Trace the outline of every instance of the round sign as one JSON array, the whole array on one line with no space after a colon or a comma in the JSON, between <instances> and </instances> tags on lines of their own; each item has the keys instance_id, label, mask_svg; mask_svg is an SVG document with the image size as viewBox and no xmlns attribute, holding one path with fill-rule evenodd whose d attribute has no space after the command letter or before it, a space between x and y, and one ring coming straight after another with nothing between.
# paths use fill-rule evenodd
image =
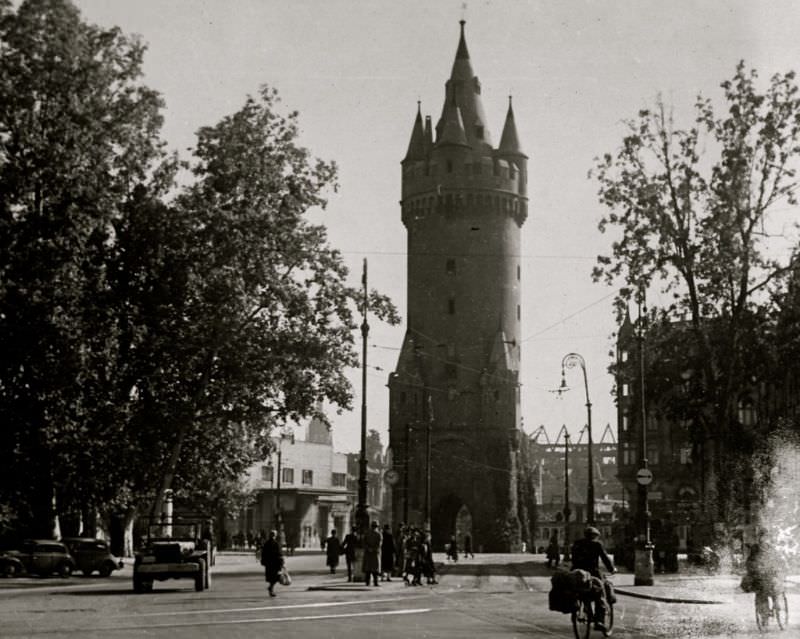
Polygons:
<instances>
[{"instance_id":1,"label":"round sign","mask_svg":"<svg viewBox=\"0 0 800 639\"><path fill-rule=\"evenodd\" d=\"M393 469L390 469L385 472L384 476L384 480L387 484L391 485L395 485L399 480L399 474L397 470Z\"/></svg>"},{"instance_id":2,"label":"round sign","mask_svg":"<svg viewBox=\"0 0 800 639\"><path fill-rule=\"evenodd\" d=\"M651 483L653 478L653 472L646 468L641 468L637 473L636 478L638 484L643 485L647 485Z\"/></svg>"}]
</instances>

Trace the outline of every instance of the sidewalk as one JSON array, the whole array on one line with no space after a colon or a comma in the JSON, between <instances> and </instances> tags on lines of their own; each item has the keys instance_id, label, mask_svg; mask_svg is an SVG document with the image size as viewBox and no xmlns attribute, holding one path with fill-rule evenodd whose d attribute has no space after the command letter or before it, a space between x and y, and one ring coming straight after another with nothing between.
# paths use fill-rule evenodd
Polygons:
<instances>
[{"instance_id":1,"label":"sidewalk","mask_svg":"<svg viewBox=\"0 0 800 639\"><path fill-rule=\"evenodd\" d=\"M735 595L743 593L740 588L741 576L734 574L715 575L697 574L658 574L654 576L654 586L634 586L634 573L617 573L611 577L616 594L673 603L698 604L713 604L732 603ZM800 576L788 576L787 581L787 590L792 591L800 590Z\"/></svg>"}]
</instances>

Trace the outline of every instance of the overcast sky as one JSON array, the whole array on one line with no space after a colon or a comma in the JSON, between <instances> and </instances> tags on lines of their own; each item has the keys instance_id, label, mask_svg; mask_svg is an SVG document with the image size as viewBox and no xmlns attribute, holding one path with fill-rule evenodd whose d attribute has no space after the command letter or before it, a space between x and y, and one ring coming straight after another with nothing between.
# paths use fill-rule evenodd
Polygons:
<instances>
[{"instance_id":1,"label":"overcast sky","mask_svg":"<svg viewBox=\"0 0 800 639\"><path fill-rule=\"evenodd\" d=\"M336 161L340 168L340 192L330 194L328 210L315 218L327 224L331 243L342 250L358 284L363 257L369 258L370 284L391 296L405 316L405 230L400 219L400 168L420 99L423 113L437 120L458 41L460 18L466 19L466 37L474 71L482 82L482 98L494 141L499 140L510 93L522 146L529 156L529 217L523 229L522 318L522 405L525 431L532 432L542 423L553 437L563 423L575 437L586 418L581 376L575 369L567 374L572 391L560 399L548 391L558 387L561 357L574 350L587 360L595 439L616 422L611 377L606 373L615 325L611 305L613 291L590 280L596 255L607 252L612 239L596 230L602 210L596 199L597 185L586 178L594 156L616 149L625 131L622 122L661 96L674 107L677 122L689 124L696 94L720 98L719 85L743 58L763 78L798 67L800 56L800 9L794 2L669 1L512 1L258 0L76 0L86 20L140 34L149 47L145 60L146 83L162 93L167 104L164 134L169 144L187 157L197 129L235 111L264 82L278 89L287 110L299 110L303 144L317 157ZM388 375L394 368L405 327L390 328L371 322L369 359L368 380L368 424L388 442ZM361 391L359 371L352 371L355 411L332 417L337 450L358 450Z\"/></svg>"}]
</instances>

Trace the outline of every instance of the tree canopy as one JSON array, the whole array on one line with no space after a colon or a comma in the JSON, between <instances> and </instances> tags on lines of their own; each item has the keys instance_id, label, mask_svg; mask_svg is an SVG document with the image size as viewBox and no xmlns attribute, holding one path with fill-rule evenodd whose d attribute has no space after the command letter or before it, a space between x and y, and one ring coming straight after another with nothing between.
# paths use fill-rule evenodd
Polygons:
<instances>
[{"instance_id":1,"label":"tree canopy","mask_svg":"<svg viewBox=\"0 0 800 639\"><path fill-rule=\"evenodd\" d=\"M235 113L198 131L189 184L176 184L178 158L167 153L160 135L162 98L142 82L143 43L118 31L88 25L68 0L25 0L15 12L8 1L0 0L0 353L0 442L9 454L0 473L0 510L30 534L49 534L55 512L90 520L94 513L119 514L158 506L164 488L171 487L203 509L224 505L247 466L268 453L272 428L313 414L319 399L349 409L352 392L343 370L358 363L354 343L361 292L351 284L342 256L329 245L324 226L308 222L307 211L325 206L327 194L336 187L336 165L316 159L297 143L297 112L282 115L276 90L264 87ZM369 311L392 323L399 320L388 298L372 290Z\"/></svg>"},{"instance_id":2,"label":"tree canopy","mask_svg":"<svg viewBox=\"0 0 800 639\"><path fill-rule=\"evenodd\" d=\"M798 261L796 228L775 230L775 214L796 204L797 163L800 152L800 99L793 72L773 75L763 90L757 74L740 62L732 78L721 83L725 108L718 108L714 100L700 96L695 103L694 122L681 128L660 98L652 109L644 109L626 124L628 130L618 151L599 157L590 176L599 183L599 199L606 209L599 230L614 233L610 254L600 256L593 273L595 280L620 286L617 301L622 316L630 300L644 301L645 291L666 301L651 308L648 354L654 361L678 350L683 372L690 374L693 395L691 429L706 463L709 496L726 489L716 481L725 463L736 457L736 447L730 445L737 424L736 409L740 394L753 385L760 373L765 380L775 342L767 345L781 307L779 300Z\"/></svg>"}]
</instances>

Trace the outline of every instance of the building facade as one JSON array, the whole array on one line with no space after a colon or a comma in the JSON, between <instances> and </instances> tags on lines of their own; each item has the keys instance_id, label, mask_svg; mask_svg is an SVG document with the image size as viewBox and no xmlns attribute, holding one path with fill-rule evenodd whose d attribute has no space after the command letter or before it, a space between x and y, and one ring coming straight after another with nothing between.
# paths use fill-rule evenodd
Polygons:
<instances>
[{"instance_id":1,"label":"building facade","mask_svg":"<svg viewBox=\"0 0 800 639\"><path fill-rule=\"evenodd\" d=\"M499 145L494 146L481 101L481 85L472 68L461 21L461 33L440 117L434 128L418 109L402 170L401 218L407 232L407 328L395 371L389 376L390 406L390 445L398 478L393 490L393 519L431 527L434 546L441 546L451 534L472 534L474 548L509 550L520 545L522 521L528 517L520 511L519 489L521 436L519 371L520 333L521 228L527 217L527 158L520 145L510 101Z\"/></svg>"},{"instance_id":2,"label":"building facade","mask_svg":"<svg viewBox=\"0 0 800 639\"><path fill-rule=\"evenodd\" d=\"M334 452L330 428L319 419L311 419L304 440L288 435L275 437L275 450L270 457L251 467L248 472L247 484L253 496L252 504L235 519L225 523L229 535L249 536L256 537L279 527L278 506L282 521L286 546L292 548L319 548L332 529L336 529L341 538L352 526L356 493L347 487L347 454Z\"/></svg>"}]
</instances>

